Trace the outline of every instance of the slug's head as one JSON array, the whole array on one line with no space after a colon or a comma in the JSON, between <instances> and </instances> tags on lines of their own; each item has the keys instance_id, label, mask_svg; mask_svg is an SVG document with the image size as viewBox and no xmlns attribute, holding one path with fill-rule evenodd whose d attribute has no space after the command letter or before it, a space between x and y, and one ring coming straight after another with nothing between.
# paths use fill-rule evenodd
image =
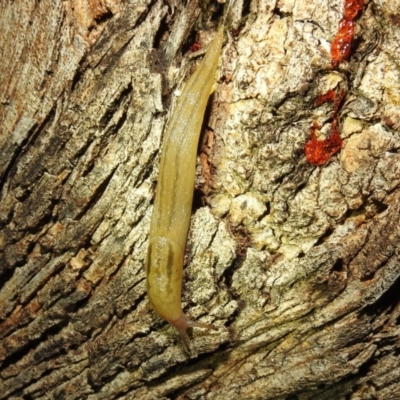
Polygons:
<instances>
[{"instance_id":1,"label":"slug's head","mask_svg":"<svg viewBox=\"0 0 400 400\"><path fill-rule=\"evenodd\" d=\"M183 255L178 245L169 239L164 237L157 237L150 242L148 252L146 264L147 278L147 289L150 302L153 308L159 316L168 321L176 320L181 314L181 295Z\"/></svg>"},{"instance_id":2,"label":"slug's head","mask_svg":"<svg viewBox=\"0 0 400 400\"><path fill-rule=\"evenodd\" d=\"M186 332L188 328L195 327L211 330L218 330L218 328L212 325L194 321L189 319L186 315L182 312L180 317L173 321L167 321L176 328L183 343L187 351L190 353L190 349L187 334Z\"/></svg>"},{"instance_id":3,"label":"slug's head","mask_svg":"<svg viewBox=\"0 0 400 400\"><path fill-rule=\"evenodd\" d=\"M165 237L157 236L150 242L146 261L147 283L148 296L151 304L154 310L159 316L167 321L176 328L187 350L190 353L186 332L189 327L197 327L216 330L215 326L193 321L186 317L182 311L181 304L181 295L182 275L183 255L179 246L173 241Z\"/></svg>"}]
</instances>

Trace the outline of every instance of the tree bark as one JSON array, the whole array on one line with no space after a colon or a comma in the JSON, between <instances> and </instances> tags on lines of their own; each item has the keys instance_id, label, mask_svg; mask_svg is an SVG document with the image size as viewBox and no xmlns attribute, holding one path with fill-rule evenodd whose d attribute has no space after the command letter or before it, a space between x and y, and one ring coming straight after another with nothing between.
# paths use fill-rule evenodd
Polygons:
<instances>
[{"instance_id":1,"label":"tree bark","mask_svg":"<svg viewBox=\"0 0 400 400\"><path fill-rule=\"evenodd\" d=\"M226 23L233 28L223 50L216 88L205 116L203 138L200 146L192 222L187 244L182 301L185 311L195 319L220 327L215 333L195 329L191 334L192 355L186 352L174 329L154 314L147 301L144 265L162 133L177 94L200 59L188 49L196 41L205 49L223 15L221 6L171 1L70 0L17 1L5 0L0 3L1 70L0 207L0 399L398 399L400 395L400 267L400 46L400 1L369 1L355 20L355 35L348 60L332 69L329 49L343 14L343 0L325 1L255 0L248 3L237 0ZM315 104L317 98L331 89L346 94L337 114L343 147L322 166L310 165L303 152L314 123L328 136L335 113L333 103Z\"/></svg>"}]
</instances>

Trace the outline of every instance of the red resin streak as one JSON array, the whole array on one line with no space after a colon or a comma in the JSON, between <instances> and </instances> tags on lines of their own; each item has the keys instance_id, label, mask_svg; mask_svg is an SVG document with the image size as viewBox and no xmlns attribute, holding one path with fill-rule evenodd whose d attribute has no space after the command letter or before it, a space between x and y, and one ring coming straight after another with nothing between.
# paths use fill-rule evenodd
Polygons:
<instances>
[{"instance_id":1,"label":"red resin streak","mask_svg":"<svg viewBox=\"0 0 400 400\"><path fill-rule=\"evenodd\" d=\"M314 121L310 134L310 139L305 145L304 149L305 155L309 163L320 166L325 164L331 157L341 149L342 145L342 141L338 127L338 115L345 92L343 91L337 94L333 90L329 90L328 92L318 97L315 102L316 107L327 102L333 102L334 116L330 132L327 138L319 141L316 133L321 127ZM344 10L343 17L339 24L338 32L332 42L331 47L331 64L334 69L338 64L349 56L354 35L354 20L362 9L364 5L364 0L344 0Z\"/></svg>"},{"instance_id":2,"label":"red resin streak","mask_svg":"<svg viewBox=\"0 0 400 400\"><path fill-rule=\"evenodd\" d=\"M316 99L315 104L317 106L319 106L327 102L334 102L335 100L336 94L333 90L329 89L328 92L322 95L321 95Z\"/></svg>"},{"instance_id":3,"label":"red resin streak","mask_svg":"<svg viewBox=\"0 0 400 400\"><path fill-rule=\"evenodd\" d=\"M333 69L342 61L347 58L350 52L351 47L351 43L354 36L354 20L359 12L361 11L364 5L364 0L345 0L344 5L344 14L342 19L339 24L338 32L332 42L331 47L331 56L332 60L331 62Z\"/></svg>"},{"instance_id":4,"label":"red resin streak","mask_svg":"<svg viewBox=\"0 0 400 400\"><path fill-rule=\"evenodd\" d=\"M340 22L338 32L335 37L331 44L331 54L332 62L331 60L332 67L335 67L349 55L351 46L351 42L353 38L354 34L354 22L343 19Z\"/></svg>"},{"instance_id":5,"label":"red resin streak","mask_svg":"<svg viewBox=\"0 0 400 400\"><path fill-rule=\"evenodd\" d=\"M344 18L348 20L352 20L355 19L359 11L361 11L364 5L364 0L346 0L344 6Z\"/></svg>"},{"instance_id":6,"label":"red resin streak","mask_svg":"<svg viewBox=\"0 0 400 400\"><path fill-rule=\"evenodd\" d=\"M336 153L341 149L342 145L342 140L340 136L340 133L337 127L337 120L336 116L332 124L330 133L328 137L324 140L318 140L316 133L316 130L320 130L320 127L315 121L311 130L311 136L310 140L306 143L304 149L306 157L309 163L315 165L319 166L323 165Z\"/></svg>"},{"instance_id":7,"label":"red resin streak","mask_svg":"<svg viewBox=\"0 0 400 400\"><path fill-rule=\"evenodd\" d=\"M342 101L345 96L346 92L343 90L339 92L341 93L336 93L334 90L330 89L325 94L321 95L316 99L315 104L317 107L325 103L329 102L333 102L334 104L334 112L335 116L336 116L339 110Z\"/></svg>"},{"instance_id":8,"label":"red resin streak","mask_svg":"<svg viewBox=\"0 0 400 400\"><path fill-rule=\"evenodd\" d=\"M191 52L195 52L199 50L200 50L201 46L197 43L195 43L190 46L190 50Z\"/></svg>"}]
</instances>

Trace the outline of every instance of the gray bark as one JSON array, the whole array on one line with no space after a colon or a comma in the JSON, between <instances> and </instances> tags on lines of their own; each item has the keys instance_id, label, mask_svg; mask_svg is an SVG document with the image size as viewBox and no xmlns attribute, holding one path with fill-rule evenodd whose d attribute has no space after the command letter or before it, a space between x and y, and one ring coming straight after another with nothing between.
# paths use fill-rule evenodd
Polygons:
<instances>
[{"instance_id":1,"label":"gray bark","mask_svg":"<svg viewBox=\"0 0 400 400\"><path fill-rule=\"evenodd\" d=\"M1 70L0 75L0 191L0 399L398 399L400 395L399 327L400 189L400 1L368 1L356 22L356 38L350 60L331 70L329 48L343 11L343 1L259 0L234 5L230 24L238 28L224 47L216 88L207 112L196 180L198 189L186 252L182 306L191 317L220 327L215 333L195 329L191 335L192 354L187 354L174 329L155 315L147 301L144 265L162 132L174 102L174 95L194 69L198 58L186 55L188 33L202 31L197 39L204 48L212 36L217 18L193 1L186 6L179 2L98 0L89 2L48 0L38 2L3 0L0 5ZM336 87L347 91L339 122L344 147L323 166L309 165L303 151L314 120L329 130L333 104L315 105L316 97Z\"/></svg>"}]
</instances>

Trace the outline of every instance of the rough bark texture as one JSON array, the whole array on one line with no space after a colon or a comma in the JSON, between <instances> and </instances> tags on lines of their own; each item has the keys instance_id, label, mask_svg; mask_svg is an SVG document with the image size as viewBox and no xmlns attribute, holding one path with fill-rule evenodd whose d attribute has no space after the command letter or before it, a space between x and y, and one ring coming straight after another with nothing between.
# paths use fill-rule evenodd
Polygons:
<instances>
[{"instance_id":1,"label":"rough bark texture","mask_svg":"<svg viewBox=\"0 0 400 400\"><path fill-rule=\"evenodd\" d=\"M400 393L400 245L400 1L369 0L357 20L351 58L334 72L330 67L329 48L343 11L343 0L258 0L236 3L232 12L237 28L224 48L216 91L206 116L204 139L197 177L198 192L187 246L183 305L191 317L220 326L219 332L192 331L192 355L186 353L175 331L152 312L146 299L144 262L162 132L173 102L173 90L184 83L197 61L183 56L194 39L205 45L215 31L209 15L194 0L183 6L179 1L57 0L0 2L1 63L0 68L0 178L0 399L399 399ZM347 91L339 121L344 148L325 165L317 168L306 161L303 150L314 121L329 130L333 104L315 105L315 99L332 87ZM189 32L195 32L195 22L204 35L185 40ZM214 22L221 18L221 11L211 17Z\"/></svg>"}]
</instances>

